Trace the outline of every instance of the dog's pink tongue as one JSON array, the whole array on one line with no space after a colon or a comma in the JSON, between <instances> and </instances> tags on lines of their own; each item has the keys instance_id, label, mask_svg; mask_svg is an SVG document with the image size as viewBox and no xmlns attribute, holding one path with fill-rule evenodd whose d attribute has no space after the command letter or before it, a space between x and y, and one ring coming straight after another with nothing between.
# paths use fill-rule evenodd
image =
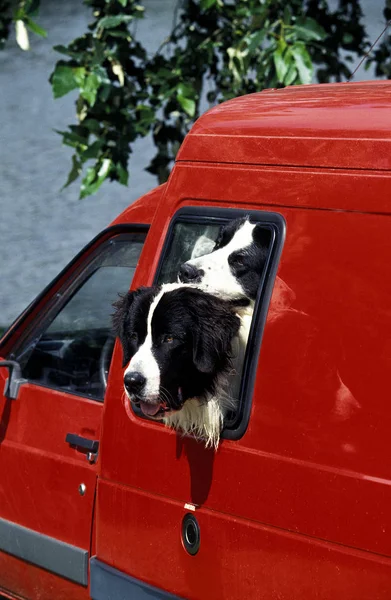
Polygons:
<instances>
[{"instance_id":1,"label":"dog's pink tongue","mask_svg":"<svg viewBox=\"0 0 391 600\"><path fill-rule=\"evenodd\" d=\"M144 415L148 416L152 416L156 415L160 408L160 404L152 404L144 402L140 402L140 408Z\"/></svg>"}]
</instances>

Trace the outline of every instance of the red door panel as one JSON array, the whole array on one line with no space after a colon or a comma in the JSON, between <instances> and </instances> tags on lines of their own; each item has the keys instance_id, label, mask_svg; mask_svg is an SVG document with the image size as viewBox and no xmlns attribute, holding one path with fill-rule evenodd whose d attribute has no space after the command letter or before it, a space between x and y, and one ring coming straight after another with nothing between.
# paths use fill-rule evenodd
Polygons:
<instances>
[{"instance_id":1,"label":"red door panel","mask_svg":"<svg viewBox=\"0 0 391 600\"><path fill-rule=\"evenodd\" d=\"M4 438L0 444L0 471L1 475L0 502L2 518L79 547L89 551L92 511L95 491L96 465L87 462L86 455L64 443L66 434L70 432L99 441L102 403L25 383L20 389L18 399L12 400L3 398L4 410L9 413L9 421ZM86 486L85 494L81 496L78 489L82 483Z\"/></svg>"},{"instance_id":2,"label":"red door panel","mask_svg":"<svg viewBox=\"0 0 391 600\"><path fill-rule=\"evenodd\" d=\"M194 512L200 527L201 545L195 557L188 554L181 543L181 525L184 515L189 512L183 503L101 480L98 484L98 515L100 532L97 553L101 560L139 579L187 599L234 600L238 599L281 600L329 600L334 597L349 600L385 600L389 598L391 586L391 560L380 556L374 560L370 554L294 534L244 519L202 508ZM115 548L106 541L115 539Z\"/></svg>"},{"instance_id":3,"label":"red door panel","mask_svg":"<svg viewBox=\"0 0 391 600\"><path fill-rule=\"evenodd\" d=\"M111 333L112 304L120 293L128 291L144 243L147 227L141 226L119 226L102 234L53 284L27 311L3 339L4 357L18 361L24 379L14 400L3 395L5 381L10 375L4 366L0 370L0 588L31 600L83 599L88 597L88 561L91 547L97 474L96 453L89 455L83 444L89 441L99 442L104 399L114 339ZM68 433L79 437L72 446L66 439Z\"/></svg>"},{"instance_id":4,"label":"red door panel","mask_svg":"<svg viewBox=\"0 0 391 600\"><path fill-rule=\"evenodd\" d=\"M183 205L205 205L276 211L286 219L286 237L278 272L280 286L274 288L258 359L249 427L240 441L223 440L217 453L205 451L200 444L134 415L123 400L123 373L119 348L115 354L106 409L98 503L97 559L180 596L202 599L218 597L216 590L205 587L220 579L227 598L262 597L254 590L265 589L265 597L385 598L391 586L389 571L391 516L391 474L388 454L391 420L389 401L390 345L391 334L390 219L385 215L354 212L357 201L367 209L373 195L386 199L391 182L388 175L264 168L230 167L228 187L220 184L228 175L228 169L210 165L178 165L170 181L163 204L159 205L144 256L152 256L162 245L172 214ZM186 555L180 543L180 526L186 503L196 504L201 526L201 549L195 558ZM142 268L136 284L149 284L154 273ZM311 574L317 585L304 591ZM323 204L347 210L318 210ZM289 291L281 302L281 288ZM235 587L235 577L242 587Z\"/></svg>"}]
</instances>

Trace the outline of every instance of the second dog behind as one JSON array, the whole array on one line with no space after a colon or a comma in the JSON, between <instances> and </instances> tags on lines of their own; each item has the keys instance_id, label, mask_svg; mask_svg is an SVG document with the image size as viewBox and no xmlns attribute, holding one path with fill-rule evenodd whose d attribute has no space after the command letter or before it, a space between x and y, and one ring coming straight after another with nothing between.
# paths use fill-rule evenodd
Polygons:
<instances>
[{"instance_id":1,"label":"second dog behind","mask_svg":"<svg viewBox=\"0 0 391 600\"><path fill-rule=\"evenodd\" d=\"M271 232L262 224L250 222L249 217L242 217L228 223L222 227L212 251L209 253L190 260L182 265L178 274L179 281L189 284L193 284L205 291L230 301L248 299L252 308L256 298L261 278L268 256L271 239Z\"/></svg>"}]
</instances>

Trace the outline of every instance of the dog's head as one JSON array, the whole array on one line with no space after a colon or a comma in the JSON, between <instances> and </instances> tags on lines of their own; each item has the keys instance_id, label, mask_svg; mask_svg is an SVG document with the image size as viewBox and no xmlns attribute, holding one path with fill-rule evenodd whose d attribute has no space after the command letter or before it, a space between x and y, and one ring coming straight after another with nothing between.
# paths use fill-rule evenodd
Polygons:
<instances>
[{"instance_id":1,"label":"dog's head","mask_svg":"<svg viewBox=\"0 0 391 600\"><path fill-rule=\"evenodd\" d=\"M271 232L261 224L251 223L247 216L235 220L222 227L212 252L206 255L188 261L181 266L178 276L179 280L184 283L194 284L206 291L228 300L247 298L255 300L261 277L266 261L271 240Z\"/></svg>"},{"instance_id":2,"label":"dog's head","mask_svg":"<svg viewBox=\"0 0 391 600\"><path fill-rule=\"evenodd\" d=\"M141 288L124 296L115 304L116 310L113 320L115 330L122 344L124 357L124 366L128 365L124 374L124 388L128 397L146 416L159 419L181 409L187 399L197 397L202 399L213 392L218 376L226 371L230 364L231 340L238 333L240 322L226 302L196 288L171 283L158 288Z\"/></svg>"}]
</instances>

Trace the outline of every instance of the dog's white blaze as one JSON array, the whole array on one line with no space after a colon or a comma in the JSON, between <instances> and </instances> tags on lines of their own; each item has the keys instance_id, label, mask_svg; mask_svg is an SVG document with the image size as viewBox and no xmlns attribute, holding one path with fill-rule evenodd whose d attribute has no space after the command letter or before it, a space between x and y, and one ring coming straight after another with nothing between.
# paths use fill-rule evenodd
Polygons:
<instances>
[{"instance_id":1,"label":"dog's white blaze","mask_svg":"<svg viewBox=\"0 0 391 600\"><path fill-rule=\"evenodd\" d=\"M159 396L160 384L160 370L157 362L153 354L152 349L153 342L152 339L152 320L154 311L164 292L162 290L155 298L150 307L147 320L147 335L144 342L133 357L125 371L124 376L129 372L138 372L144 376L146 380L145 388L142 395L149 399L155 399Z\"/></svg>"},{"instance_id":2,"label":"dog's white blaze","mask_svg":"<svg viewBox=\"0 0 391 600\"><path fill-rule=\"evenodd\" d=\"M171 291L179 287L184 287L184 284L164 284L152 303L149 310L147 321L147 335L144 342L135 354L129 363L124 373L125 376L128 372L139 372L145 377L146 381L145 387L143 391L143 396L147 399L151 399L156 400L159 395L160 387L160 369L152 351L152 321L154 312L164 293ZM126 394L128 394L125 387Z\"/></svg>"},{"instance_id":3,"label":"dog's white blaze","mask_svg":"<svg viewBox=\"0 0 391 600\"><path fill-rule=\"evenodd\" d=\"M239 296L243 296L243 288L232 273L228 261L229 255L238 250L244 250L253 244L252 233L255 225L246 220L240 228L235 233L231 241L224 247L211 253L195 259L189 260L188 263L204 271L201 284L196 284L201 289L207 292L218 295L225 299L230 299Z\"/></svg>"},{"instance_id":4,"label":"dog's white blaze","mask_svg":"<svg viewBox=\"0 0 391 600\"><path fill-rule=\"evenodd\" d=\"M160 373L158 365L152 353L152 336L148 334L143 344L131 360L125 372L125 376L129 372L138 372L146 378L145 388L143 390L143 395L147 398L155 398L159 395L160 383Z\"/></svg>"}]
</instances>

